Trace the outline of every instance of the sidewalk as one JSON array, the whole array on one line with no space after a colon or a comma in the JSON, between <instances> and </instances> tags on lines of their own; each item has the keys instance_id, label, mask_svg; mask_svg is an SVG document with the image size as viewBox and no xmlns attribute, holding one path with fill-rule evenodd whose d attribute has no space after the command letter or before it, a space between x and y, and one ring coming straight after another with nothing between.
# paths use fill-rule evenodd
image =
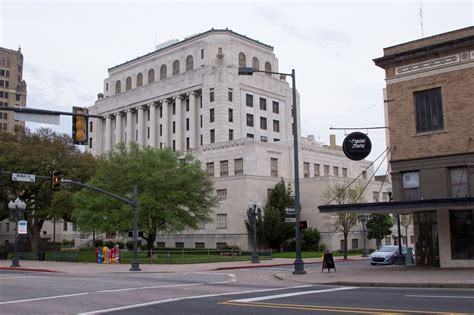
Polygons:
<instances>
[{"instance_id":1,"label":"sidewalk","mask_svg":"<svg viewBox=\"0 0 474 315\"><path fill-rule=\"evenodd\" d=\"M277 270L278 266L292 266L294 259L277 258L272 260L264 260L259 264L253 264L243 261L197 264L174 264L170 265L160 264L140 264L141 273L158 273L193 272L255 268L275 268L274 274L276 278L285 281L313 284L348 285L359 286L379 286L388 287L392 286L405 287L434 287L457 288L474 288L474 269L446 269L411 266L372 266L363 258L354 256L349 258L350 261L359 261L360 263L348 263L337 257L335 258L336 272L332 269L330 273L325 270L321 273L321 258L305 259L305 275L292 275L292 269L284 270ZM118 265L112 264L74 263L47 261L32 261L24 260L20 261L21 268L10 268L11 261L0 260L0 270L14 270L44 272L55 272L92 275L109 273L129 273L130 264L122 264Z\"/></svg>"}]
</instances>

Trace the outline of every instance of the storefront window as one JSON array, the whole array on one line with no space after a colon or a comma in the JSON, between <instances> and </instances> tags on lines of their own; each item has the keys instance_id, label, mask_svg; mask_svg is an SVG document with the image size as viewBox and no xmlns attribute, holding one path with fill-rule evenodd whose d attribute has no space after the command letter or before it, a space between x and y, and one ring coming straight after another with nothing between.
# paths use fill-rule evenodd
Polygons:
<instances>
[{"instance_id":1,"label":"storefront window","mask_svg":"<svg viewBox=\"0 0 474 315\"><path fill-rule=\"evenodd\" d=\"M474 224L473 220L474 214L474 210L450 210L450 221L451 243L451 253L452 259L474 259Z\"/></svg>"}]
</instances>

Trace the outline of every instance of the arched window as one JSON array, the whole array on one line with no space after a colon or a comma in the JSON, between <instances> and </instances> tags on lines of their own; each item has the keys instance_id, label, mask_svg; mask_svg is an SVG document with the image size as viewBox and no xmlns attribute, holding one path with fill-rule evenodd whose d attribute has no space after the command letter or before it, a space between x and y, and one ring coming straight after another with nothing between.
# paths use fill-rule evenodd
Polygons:
<instances>
[{"instance_id":1,"label":"arched window","mask_svg":"<svg viewBox=\"0 0 474 315\"><path fill-rule=\"evenodd\" d=\"M155 81L155 74L154 69L149 69L148 74L148 83L151 83Z\"/></svg>"},{"instance_id":2,"label":"arched window","mask_svg":"<svg viewBox=\"0 0 474 315\"><path fill-rule=\"evenodd\" d=\"M172 76L177 75L180 73L180 68L179 70L180 65L178 60L175 60L173 63L173 69L172 73L174 75Z\"/></svg>"},{"instance_id":3,"label":"arched window","mask_svg":"<svg viewBox=\"0 0 474 315\"><path fill-rule=\"evenodd\" d=\"M272 71L272 68L270 62L267 61L265 64L265 71L270 72ZM267 75L272 75L269 73L267 73Z\"/></svg>"},{"instance_id":4,"label":"arched window","mask_svg":"<svg viewBox=\"0 0 474 315\"><path fill-rule=\"evenodd\" d=\"M121 93L121 82L119 79L117 82L116 80L115 89L115 94L117 94Z\"/></svg>"},{"instance_id":5,"label":"arched window","mask_svg":"<svg viewBox=\"0 0 474 315\"><path fill-rule=\"evenodd\" d=\"M252 62L252 68L256 69L254 70L259 70L259 61L257 57L253 57Z\"/></svg>"},{"instance_id":6,"label":"arched window","mask_svg":"<svg viewBox=\"0 0 474 315\"><path fill-rule=\"evenodd\" d=\"M193 70L193 58L190 54L188 57L187 55L186 62L186 71L189 71Z\"/></svg>"},{"instance_id":7,"label":"arched window","mask_svg":"<svg viewBox=\"0 0 474 315\"><path fill-rule=\"evenodd\" d=\"M239 67L246 67L246 57L244 53L242 52L240 52L239 55Z\"/></svg>"},{"instance_id":8,"label":"arched window","mask_svg":"<svg viewBox=\"0 0 474 315\"><path fill-rule=\"evenodd\" d=\"M143 77L142 73L138 73L137 78L137 84L136 82L137 87L139 87L143 85Z\"/></svg>"},{"instance_id":9,"label":"arched window","mask_svg":"<svg viewBox=\"0 0 474 315\"><path fill-rule=\"evenodd\" d=\"M131 77L127 77L126 80L126 91L130 90L132 86L132 81Z\"/></svg>"},{"instance_id":10,"label":"arched window","mask_svg":"<svg viewBox=\"0 0 474 315\"><path fill-rule=\"evenodd\" d=\"M167 67L166 65L162 65L160 68L160 80L163 79L167 78Z\"/></svg>"}]
</instances>

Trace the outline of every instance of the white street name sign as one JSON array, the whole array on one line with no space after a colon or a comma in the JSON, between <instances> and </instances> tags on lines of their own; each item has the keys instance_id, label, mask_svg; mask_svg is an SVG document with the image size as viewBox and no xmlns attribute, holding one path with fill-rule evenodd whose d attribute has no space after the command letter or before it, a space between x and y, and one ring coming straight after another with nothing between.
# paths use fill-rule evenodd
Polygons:
<instances>
[{"instance_id":1,"label":"white street name sign","mask_svg":"<svg viewBox=\"0 0 474 315\"><path fill-rule=\"evenodd\" d=\"M294 223L296 222L296 218L294 217L285 217L285 222L288 223Z\"/></svg>"},{"instance_id":2,"label":"white street name sign","mask_svg":"<svg viewBox=\"0 0 474 315\"><path fill-rule=\"evenodd\" d=\"M12 181L30 182L33 183L35 182L35 175L29 174L16 173L12 173Z\"/></svg>"},{"instance_id":3,"label":"white street name sign","mask_svg":"<svg viewBox=\"0 0 474 315\"><path fill-rule=\"evenodd\" d=\"M19 221L18 222L18 234L27 234L27 221L23 220Z\"/></svg>"}]
</instances>

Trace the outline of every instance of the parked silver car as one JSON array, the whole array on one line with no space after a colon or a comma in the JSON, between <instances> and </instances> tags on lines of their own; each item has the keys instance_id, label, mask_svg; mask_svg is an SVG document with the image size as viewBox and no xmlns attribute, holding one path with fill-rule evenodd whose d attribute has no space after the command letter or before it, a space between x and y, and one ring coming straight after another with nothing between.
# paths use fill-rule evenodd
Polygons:
<instances>
[{"instance_id":1,"label":"parked silver car","mask_svg":"<svg viewBox=\"0 0 474 315\"><path fill-rule=\"evenodd\" d=\"M371 264L371 265L382 264L394 264L395 258L395 257L398 253L398 246L394 245L386 245L388 246L384 246L378 250L369 255L369 260ZM402 248L402 254L405 255L406 253L406 248Z\"/></svg>"}]
</instances>

